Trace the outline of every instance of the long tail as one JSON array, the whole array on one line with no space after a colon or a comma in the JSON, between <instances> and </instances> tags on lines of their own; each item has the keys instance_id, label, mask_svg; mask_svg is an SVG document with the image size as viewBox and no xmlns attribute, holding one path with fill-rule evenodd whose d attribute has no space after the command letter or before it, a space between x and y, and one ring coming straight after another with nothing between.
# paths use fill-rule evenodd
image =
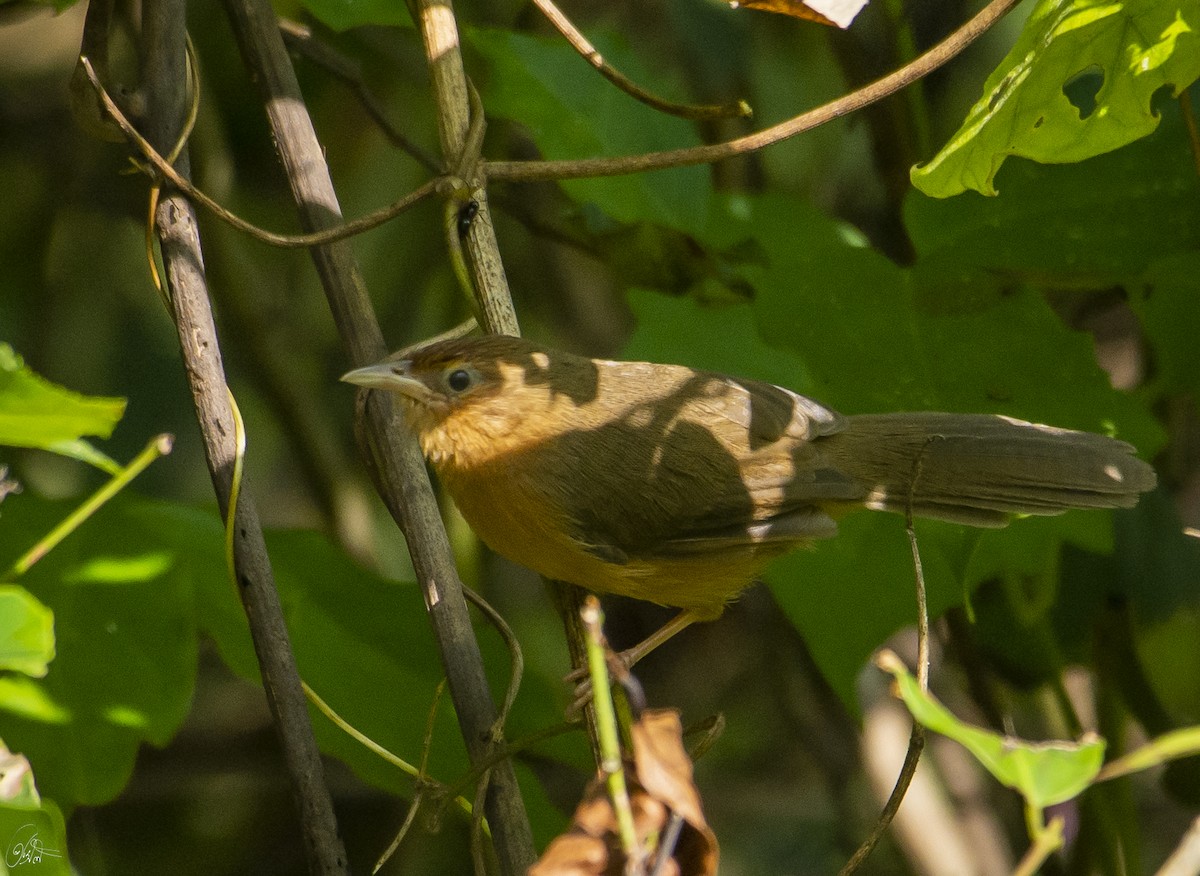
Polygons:
<instances>
[{"instance_id":1,"label":"long tail","mask_svg":"<svg viewBox=\"0 0 1200 876\"><path fill-rule=\"evenodd\" d=\"M1012 513L1054 515L1069 509L1130 507L1157 482L1153 468L1133 455L1132 445L1100 435L1037 425L996 415L967 415L936 413L899 413L848 417L845 429L822 440L822 447L835 467L864 486L863 502L867 507L904 513L910 507L914 515L985 527L1003 526Z\"/></svg>"}]
</instances>

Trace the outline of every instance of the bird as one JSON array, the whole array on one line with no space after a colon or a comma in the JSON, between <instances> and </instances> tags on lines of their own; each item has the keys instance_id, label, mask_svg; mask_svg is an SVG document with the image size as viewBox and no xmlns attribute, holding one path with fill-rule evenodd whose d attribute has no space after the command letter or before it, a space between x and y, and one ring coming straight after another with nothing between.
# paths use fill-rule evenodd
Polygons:
<instances>
[{"instance_id":1,"label":"bird","mask_svg":"<svg viewBox=\"0 0 1200 876\"><path fill-rule=\"evenodd\" d=\"M395 394L437 478L481 540L496 553L553 580L678 608L676 618L624 655L628 666L693 622L713 620L776 556L837 534L837 519L860 507L981 527L1002 527L1015 515L1055 515L1069 510L1129 507L1156 484L1155 470L1127 443L1098 434L1046 426L995 414L913 412L843 415L781 386L678 365L596 359L548 348L522 338L488 335L434 341L346 373L343 382Z\"/></svg>"}]
</instances>

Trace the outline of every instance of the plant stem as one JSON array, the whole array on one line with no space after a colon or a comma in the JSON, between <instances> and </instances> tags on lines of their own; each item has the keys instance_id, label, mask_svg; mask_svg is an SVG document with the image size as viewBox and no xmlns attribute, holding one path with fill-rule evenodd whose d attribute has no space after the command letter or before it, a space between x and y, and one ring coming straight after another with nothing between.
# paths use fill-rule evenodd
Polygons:
<instances>
[{"instance_id":1,"label":"plant stem","mask_svg":"<svg viewBox=\"0 0 1200 876\"><path fill-rule=\"evenodd\" d=\"M4 577L4 581L11 581L21 576L69 535L158 458L170 453L174 439L172 435L162 434L152 439L134 459L34 545L12 565Z\"/></svg>"}]
</instances>

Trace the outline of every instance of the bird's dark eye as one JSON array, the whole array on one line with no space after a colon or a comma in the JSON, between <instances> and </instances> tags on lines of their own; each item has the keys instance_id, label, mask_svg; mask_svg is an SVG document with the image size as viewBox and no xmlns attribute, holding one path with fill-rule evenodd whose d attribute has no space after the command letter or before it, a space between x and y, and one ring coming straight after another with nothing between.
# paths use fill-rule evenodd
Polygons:
<instances>
[{"instance_id":1,"label":"bird's dark eye","mask_svg":"<svg viewBox=\"0 0 1200 876\"><path fill-rule=\"evenodd\" d=\"M472 382L471 374L466 369L456 369L448 374L446 379L448 388L456 392L461 392L469 388Z\"/></svg>"}]
</instances>

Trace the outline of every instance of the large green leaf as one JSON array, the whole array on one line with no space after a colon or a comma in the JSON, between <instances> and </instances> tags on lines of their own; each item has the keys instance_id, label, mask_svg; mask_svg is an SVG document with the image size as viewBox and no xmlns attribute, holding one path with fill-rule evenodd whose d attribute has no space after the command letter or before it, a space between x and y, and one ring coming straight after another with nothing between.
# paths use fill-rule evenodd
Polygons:
<instances>
[{"instance_id":1,"label":"large green leaf","mask_svg":"<svg viewBox=\"0 0 1200 876\"><path fill-rule=\"evenodd\" d=\"M797 391L811 391L811 381L801 357L766 344L759 333L752 308L746 302L704 305L691 298L673 298L642 290L629 292L628 301L637 320L637 330L623 351L624 358L674 363L747 377L786 386Z\"/></svg>"},{"instance_id":2,"label":"large green leaf","mask_svg":"<svg viewBox=\"0 0 1200 876\"><path fill-rule=\"evenodd\" d=\"M198 635L202 631L215 640L224 659L245 678L257 679L257 668L245 618L225 568L222 524L213 512L124 496L113 501L22 579L55 612L60 651L44 680L0 677L0 703L7 737L33 761L43 788L65 806L110 800L127 782L140 743L166 744L186 714L194 681ZM271 533L268 544L297 660L304 679L352 724L412 764L420 762L428 712L442 674L420 593L413 584L387 581L358 567L320 535L304 532ZM412 780L367 751L314 711L314 725L323 748L347 761L366 779L396 792L411 792ZM63 506L24 493L5 504L5 526L0 529L0 560L19 552L28 540L52 525ZM465 753L448 697L440 710L429 760L430 776L445 781L455 780L466 768ZM520 697L519 726L543 728L560 720L553 696L533 679ZM559 820L533 781L525 781L528 799L544 828L553 829ZM494 637L484 635L483 647L500 687L509 662Z\"/></svg>"},{"instance_id":3,"label":"large green leaf","mask_svg":"<svg viewBox=\"0 0 1200 876\"><path fill-rule=\"evenodd\" d=\"M762 257L740 268L756 292L751 303L706 308L692 300L631 298L640 323L629 348L640 356L665 358L770 380L804 392L847 413L908 409L991 412L1064 426L1119 433L1149 453L1161 443L1161 434L1151 415L1133 399L1114 390L1096 362L1090 337L1066 328L1040 296L1025 288L1008 295L985 295L947 307L938 298L914 294L911 275L864 246L859 237L796 199L730 197L725 215L715 210L702 237L713 246L727 247L740 236L753 237ZM766 575L782 607L804 633L815 658L840 695L854 707L854 676L880 641L915 618L912 562L900 517L862 513L841 519L838 537L777 561ZM1080 513L1018 522L1005 531L977 532L947 525L921 524L919 531L933 614L963 600L965 593L986 577L1043 575L1063 539L1095 551L1111 550L1111 516L1103 513Z\"/></svg>"},{"instance_id":4,"label":"large green leaf","mask_svg":"<svg viewBox=\"0 0 1200 876\"><path fill-rule=\"evenodd\" d=\"M1167 106L1159 131L1122 149L1072 165L1043 165L1024 160L1009 162L998 175L1004 197L987 199L975 195L938 201L913 190L905 201L903 218L918 254L913 277L921 300L938 301L943 309L961 308L982 297L991 297L1022 282L1063 289L1102 289L1135 281L1157 261L1200 249L1200 185L1178 108Z\"/></svg>"},{"instance_id":5,"label":"large green leaf","mask_svg":"<svg viewBox=\"0 0 1200 876\"><path fill-rule=\"evenodd\" d=\"M106 507L23 576L22 583L54 612L58 653L43 680L6 676L0 679L0 698L6 737L34 763L42 790L65 807L110 800L127 782L138 748L144 741L164 746L187 714L196 667L197 641L190 589L175 571L176 558L165 554L117 508ZM0 535L0 555L6 565L64 515L64 504L42 501L29 492L8 499Z\"/></svg>"},{"instance_id":6,"label":"large green leaf","mask_svg":"<svg viewBox=\"0 0 1200 876\"><path fill-rule=\"evenodd\" d=\"M0 343L0 444L15 446L51 449L59 442L69 442L86 435L108 438L125 410L125 400L118 398L86 397L45 380L32 372L10 346Z\"/></svg>"},{"instance_id":7,"label":"large green leaf","mask_svg":"<svg viewBox=\"0 0 1200 876\"><path fill-rule=\"evenodd\" d=\"M754 202L751 215L757 238L770 264L756 279L755 309L761 334L771 344L801 356L821 389L820 399L848 413L891 410L937 410L996 413L1073 428L1117 433L1150 454L1161 444L1162 435L1149 411L1130 397L1115 390L1095 360L1091 337L1067 328L1043 299L1028 289L951 305L916 294L911 275L864 247L809 207L777 197Z\"/></svg>"},{"instance_id":8,"label":"large green leaf","mask_svg":"<svg viewBox=\"0 0 1200 876\"><path fill-rule=\"evenodd\" d=\"M1121 147L1152 132L1160 121L1151 103L1156 92L1167 85L1176 94L1200 77L1200 8L1191 0L1042 0L1031 15L1017 43L985 83L983 97L972 109L959 130L935 158L912 171L912 182L930 196L947 197L972 189L987 195L997 194L992 181L1006 157L1017 155L1048 163L1074 162Z\"/></svg>"}]
</instances>

